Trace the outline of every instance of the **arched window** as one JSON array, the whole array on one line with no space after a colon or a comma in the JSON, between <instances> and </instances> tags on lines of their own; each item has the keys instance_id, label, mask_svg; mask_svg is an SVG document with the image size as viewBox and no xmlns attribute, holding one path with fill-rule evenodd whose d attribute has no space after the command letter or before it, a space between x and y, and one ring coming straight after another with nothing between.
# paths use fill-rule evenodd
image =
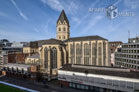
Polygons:
<instances>
[{"instance_id":1,"label":"arched window","mask_svg":"<svg viewBox=\"0 0 139 92\"><path fill-rule=\"evenodd\" d=\"M94 43L92 43L92 65L96 65L96 44Z\"/></svg>"},{"instance_id":2,"label":"arched window","mask_svg":"<svg viewBox=\"0 0 139 92\"><path fill-rule=\"evenodd\" d=\"M74 53L75 49L74 51L74 45L72 44L70 44L70 50L71 60L71 64L74 64L75 60L74 62Z\"/></svg>"},{"instance_id":3,"label":"arched window","mask_svg":"<svg viewBox=\"0 0 139 92\"><path fill-rule=\"evenodd\" d=\"M48 68L48 50L49 49L45 48L44 53L44 61L45 59L44 64L45 68Z\"/></svg>"},{"instance_id":4,"label":"arched window","mask_svg":"<svg viewBox=\"0 0 139 92\"><path fill-rule=\"evenodd\" d=\"M63 27L63 31L66 31L66 29L67 28Z\"/></svg>"},{"instance_id":5,"label":"arched window","mask_svg":"<svg viewBox=\"0 0 139 92\"><path fill-rule=\"evenodd\" d=\"M61 36L59 36L59 39L61 39Z\"/></svg>"},{"instance_id":6,"label":"arched window","mask_svg":"<svg viewBox=\"0 0 139 92\"><path fill-rule=\"evenodd\" d=\"M59 31L61 31L61 28L59 26Z\"/></svg>"},{"instance_id":7,"label":"arched window","mask_svg":"<svg viewBox=\"0 0 139 92\"><path fill-rule=\"evenodd\" d=\"M77 44L76 47L76 64L81 64L81 56L82 52L81 45Z\"/></svg>"},{"instance_id":8,"label":"arched window","mask_svg":"<svg viewBox=\"0 0 139 92\"><path fill-rule=\"evenodd\" d=\"M51 53L51 64L52 68L57 68L57 49L56 48L52 48Z\"/></svg>"},{"instance_id":9,"label":"arched window","mask_svg":"<svg viewBox=\"0 0 139 92\"><path fill-rule=\"evenodd\" d=\"M63 39L65 39L65 36L63 36Z\"/></svg>"},{"instance_id":10,"label":"arched window","mask_svg":"<svg viewBox=\"0 0 139 92\"><path fill-rule=\"evenodd\" d=\"M106 65L106 60L105 62L106 56L106 44L107 43L103 42L103 65Z\"/></svg>"},{"instance_id":11,"label":"arched window","mask_svg":"<svg viewBox=\"0 0 139 92\"><path fill-rule=\"evenodd\" d=\"M90 51L89 44L84 44L84 63L85 65L89 65L89 61Z\"/></svg>"},{"instance_id":12,"label":"arched window","mask_svg":"<svg viewBox=\"0 0 139 92\"><path fill-rule=\"evenodd\" d=\"M102 66L102 46L101 45L103 44L99 43L98 44L98 65L101 66Z\"/></svg>"}]
</instances>

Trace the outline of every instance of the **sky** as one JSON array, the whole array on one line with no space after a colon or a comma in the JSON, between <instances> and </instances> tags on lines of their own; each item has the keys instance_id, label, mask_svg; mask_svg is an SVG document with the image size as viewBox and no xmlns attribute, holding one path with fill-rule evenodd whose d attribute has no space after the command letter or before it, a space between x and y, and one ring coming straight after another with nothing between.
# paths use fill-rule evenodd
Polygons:
<instances>
[{"instance_id":1,"label":"sky","mask_svg":"<svg viewBox=\"0 0 139 92\"><path fill-rule=\"evenodd\" d=\"M139 0L0 0L0 39L7 39L10 41L28 41L42 40L52 38L56 38L56 23L59 16L63 8L64 10L70 23L70 37L90 36L97 35L98 35L107 39L110 41L120 41L127 42L128 38L131 37L136 37L139 33ZM106 15L106 13L105 9L111 5L113 5L117 7L118 12L124 15L120 15L113 19L109 19ZM129 14L130 15L125 15L125 13ZM100 10L100 9L104 9L105 10ZM130 37L129 35L130 32Z\"/></svg>"}]
</instances>

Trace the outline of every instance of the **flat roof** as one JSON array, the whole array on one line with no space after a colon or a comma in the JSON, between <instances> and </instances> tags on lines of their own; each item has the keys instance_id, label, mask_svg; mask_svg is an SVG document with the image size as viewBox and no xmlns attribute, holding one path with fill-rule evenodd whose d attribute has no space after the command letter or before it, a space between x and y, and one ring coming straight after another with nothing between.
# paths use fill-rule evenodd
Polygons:
<instances>
[{"instance_id":1,"label":"flat roof","mask_svg":"<svg viewBox=\"0 0 139 92\"><path fill-rule=\"evenodd\" d=\"M6 67L15 67L22 68L26 68L31 67L31 65L21 64L13 63L9 63L4 65Z\"/></svg>"},{"instance_id":2,"label":"flat roof","mask_svg":"<svg viewBox=\"0 0 139 92\"><path fill-rule=\"evenodd\" d=\"M119 77L134 78L139 79L139 72L135 71L130 71L130 69L123 68L109 67L105 67L91 66L77 65L64 65L63 67L58 70L69 71L84 73L96 74L100 75L104 75L115 76Z\"/></svg>"}]
</instances>

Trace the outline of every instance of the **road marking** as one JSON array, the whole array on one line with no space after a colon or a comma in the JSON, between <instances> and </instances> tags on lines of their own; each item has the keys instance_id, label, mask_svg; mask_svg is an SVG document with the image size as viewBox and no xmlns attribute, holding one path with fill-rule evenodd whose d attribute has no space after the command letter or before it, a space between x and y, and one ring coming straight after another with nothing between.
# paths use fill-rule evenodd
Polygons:
<instances>
[{"instance_id":1,"label":"road marking","mask_svg":"<svg viewBox=\"0 0 139 92\"><path fill-rule=\"evenodd\" d=\"M40 92L35 90L30 89L20 86L9 83L1 81L0 82L2 84L3 84L13 87L21 89L26 91L33 92Z\"/></svg>"}]
</instances>

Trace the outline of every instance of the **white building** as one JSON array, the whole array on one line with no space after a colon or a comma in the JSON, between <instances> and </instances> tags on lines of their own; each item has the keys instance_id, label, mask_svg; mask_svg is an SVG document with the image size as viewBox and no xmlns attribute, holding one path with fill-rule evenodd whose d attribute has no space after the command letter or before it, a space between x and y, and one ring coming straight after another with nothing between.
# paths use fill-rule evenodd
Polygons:
<instances>
[{"instance_id":1,"label":"white building","mask_svg":"<svg viewBox=\"0 0 139 92\"><path fill-rule=\"evenodd\" d=\"M109 67L96 67L90 66L72 65L68 65L64 66L59 70L58 71L58 80L62 81L61 82L61 85L68 86L74 88L85 90L90 90L94 92L137 92L135 91L139 90L139 73L137 73L133 72L128 69L111 68Z\"/></svg>"}]
</instances>

